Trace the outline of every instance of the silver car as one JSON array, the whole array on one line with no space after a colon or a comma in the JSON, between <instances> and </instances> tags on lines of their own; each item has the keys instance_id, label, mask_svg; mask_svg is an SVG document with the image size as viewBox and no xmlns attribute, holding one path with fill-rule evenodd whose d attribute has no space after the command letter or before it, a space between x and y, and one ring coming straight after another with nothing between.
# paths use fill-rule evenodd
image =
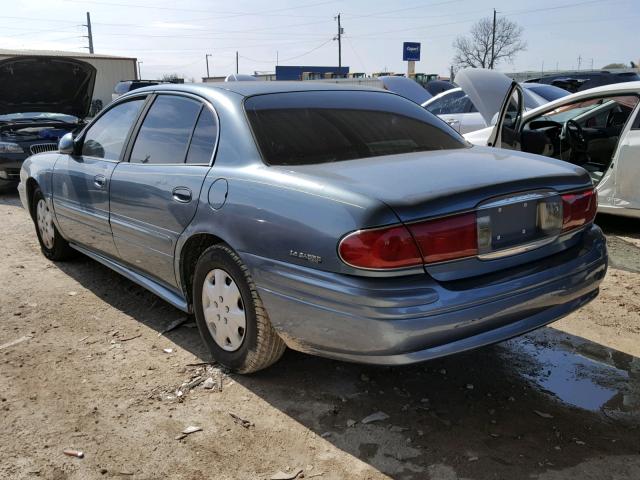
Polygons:
<instances>
[{"instance_id":1,"label":"silver car","mask_svg":"<svg viewBox=\"0 0 640 480\"><path fill-rule=\"evenodd\" d=\"M19 192L25 208L31 213L44 256L59 261L79 251L142 285L181 310L194 314L201 335L216 361L238 372L253 372L278 361L286 347L336 359L386 365L419 362L504 340L554 321L594 299L607 267L606 245L600 229L594 225L596 198L588 173L558 160L470 145L444 122L409 100L389 92L338 85L257 81L204 85L160 85L132 91L108 106L80 134L62 137L58 152L32 156L23 163Z\"/></svg>"}]
</instances>

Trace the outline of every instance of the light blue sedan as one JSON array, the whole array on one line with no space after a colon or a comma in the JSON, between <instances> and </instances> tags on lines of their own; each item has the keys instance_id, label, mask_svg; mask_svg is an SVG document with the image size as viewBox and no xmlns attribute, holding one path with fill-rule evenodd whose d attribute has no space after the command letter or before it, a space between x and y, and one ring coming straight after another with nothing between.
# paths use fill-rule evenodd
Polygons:
<instances>
[{"instance_id":1,"label":"light blue sedan","mask_svg":"<svg viewBox=\"0 0 640 480\"><path fill-rule=\"evenodd\" d=\"M557 160L521 153L471 146L443 122L413 102L383 90L300 82L236 82L217 85L160 85L132 91L113 102L74 138L70 133L60 140L59 151L32 156L23 163L19 192L24 205L33 218L43 254L56 262L78 251L106 265L185 312L194 313L201 336L217 362L239 372L253 372L277 362L286 347L341 360L387 365L419 362L505 340L559 319L595 298L607 267L606 245L600 229L593 224L597 200L588 174L583 169Z\"/></svg>"}]
</instances>

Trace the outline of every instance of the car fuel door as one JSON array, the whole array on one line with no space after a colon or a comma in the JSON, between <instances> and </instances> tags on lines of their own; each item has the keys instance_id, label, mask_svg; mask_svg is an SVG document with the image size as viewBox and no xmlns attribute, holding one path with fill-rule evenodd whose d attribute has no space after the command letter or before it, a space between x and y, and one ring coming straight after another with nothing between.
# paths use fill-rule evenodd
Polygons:
<instances>
[{"instance_id":1,"label":"car fuel door","mask_svg":"<svg viewBox=\"0 0 640 480\"><path fill-rule=\"evenodd\" d=\"M517 82L513 82L505 98L498 115L497 121L489 138L488 142L488 146L516 150L521 150L521 144L520 140L524 110L524 97L523 90Z\"/></svg>"}]
</instances>

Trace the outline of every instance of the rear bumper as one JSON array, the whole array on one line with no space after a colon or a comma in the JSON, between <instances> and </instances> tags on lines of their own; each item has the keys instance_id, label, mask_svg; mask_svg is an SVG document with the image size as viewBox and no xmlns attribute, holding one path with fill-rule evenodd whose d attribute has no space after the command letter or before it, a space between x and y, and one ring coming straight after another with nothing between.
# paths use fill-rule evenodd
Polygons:
<instances>
[{"instance_id":1,"label":"rear bumper","mask_svg":"<svg viewBox=\"0 0 640 480\"><path fill-rule=\"evenodd\" d=\"M454 282L438 283L426 275L396 278L369 278L341 275L269 260L247 254L241 254L251 271L273 325L288 345L294 349L341 360L384 365L410 364L452 354L494 343L525 333L561 318L595 298L607 268L606 242L599 228L594 226L584 232L581 242L570 249L539 261L495 274Z\"/></svg>"}]
</instances>

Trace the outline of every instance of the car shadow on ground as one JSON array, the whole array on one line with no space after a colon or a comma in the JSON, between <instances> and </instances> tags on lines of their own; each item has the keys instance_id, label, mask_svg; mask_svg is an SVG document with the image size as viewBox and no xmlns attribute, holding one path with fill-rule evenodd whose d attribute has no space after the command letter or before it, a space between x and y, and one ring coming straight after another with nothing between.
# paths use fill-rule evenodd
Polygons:
<instances>
[{"instance_id":1,"label":"car shadow on ground","mask_svg":"<svg viewBox=\"0 0 640 480\"><path fill-rule=\"evenodd\" d=\"M571 467L596 456L638 454L638 411L640 404L640 359L546 327L534 334L494 346L418 365L403 367L373 367L338 362L289 351L274 367L250 376L232 375L235 381L333 445L394 478L422 478L426 475L445 476L454 471L463 478L521 478L547 470ZM98 263L81 256L72 262L56 264L65 272L107 303L144 325L159 332L184 314L145 290ZM168 339L205 362L211 359L195 328L182 327L165 334ZM383 411L385 420L369 423L362 422L366 416Z\"/></svg>"}]
</instances>

